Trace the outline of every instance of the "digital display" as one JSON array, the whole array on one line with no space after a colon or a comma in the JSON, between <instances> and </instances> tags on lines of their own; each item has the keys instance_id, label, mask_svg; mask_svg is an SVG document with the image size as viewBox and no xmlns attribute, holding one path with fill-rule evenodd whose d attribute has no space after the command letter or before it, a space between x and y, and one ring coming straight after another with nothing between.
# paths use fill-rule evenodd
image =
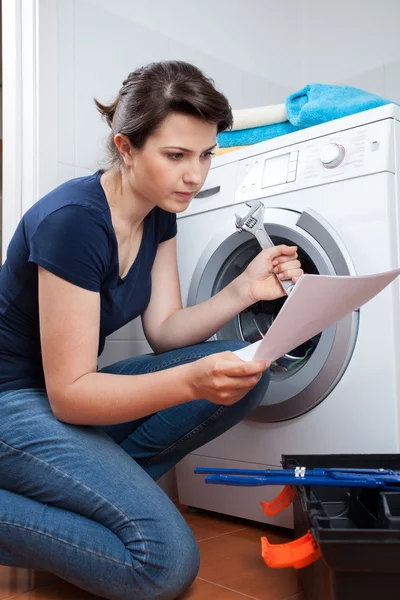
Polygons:
<instances>
[{"instance_id":1,"label":"digital display","mask_svg":"<svg viewBox=\"0 0 400 600\"><path fill-rule=\"evenodd\" d=\"M265 160L263 168L262 181L261 187L264 188L285 183L287 182L288 166L290 158L290 152L276 157L270 158Z\"/></svg>"}]
</instances>

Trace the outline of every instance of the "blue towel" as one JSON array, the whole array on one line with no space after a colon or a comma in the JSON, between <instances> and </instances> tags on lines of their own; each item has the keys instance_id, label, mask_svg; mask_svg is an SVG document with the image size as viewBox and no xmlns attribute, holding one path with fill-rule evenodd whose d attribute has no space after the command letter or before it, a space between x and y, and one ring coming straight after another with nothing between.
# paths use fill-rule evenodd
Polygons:
<instances>
[{"instance_id":1,"label":"blue towel","mask_svg":"<svg viewBox=\"0 0 400 600\"><path fill-rule=\"evenodd\" d=\"M305 128L374 108L390 103L391 102L360 89L347 86L334 86L319 84L312 84L305 87L301 90L290 95L286 99L286 109L289 122L298 127Z\"/></svg>"},{"instance_id":2,"label":"blue towel","mask_svg":"<svg viewBox=\"0 0 400 600\"><path fill-rule=\"evenodd\" d=\"M250 145L299 130L301 128L292 125L289 121L281 123L247 129L223 132L216 137L220 148L236 146Z\"/></svg>"},{"instance_id":3,"label":"blue towel","mask_svg":"<svg viewBox=\"0 0 400 600\"><path fill-rule=\"evenodd\" d=\"M391 103L391 101L384 99L357 88L346 86L335 86L320 84L311 84L288 96L285 101L288 121L282 123L241 130L223 132L217 136L220 148L253 144L312 126Z\"/></svg>"}]
</instances>

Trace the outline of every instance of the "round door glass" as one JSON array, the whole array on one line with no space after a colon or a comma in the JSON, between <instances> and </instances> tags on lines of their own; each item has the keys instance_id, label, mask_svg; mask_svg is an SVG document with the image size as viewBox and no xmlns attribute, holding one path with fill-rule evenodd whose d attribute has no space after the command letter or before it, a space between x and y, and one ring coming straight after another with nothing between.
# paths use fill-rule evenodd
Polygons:
<instances>
[{"instance_id":1,"label":"round door glass","mask_svg":"<svg viewBox=\"0 0 400 600\"><path fill-rule=\"evenodd\" d=\"M261 340L272 324L286 300L286 296L273 301L261 301L254 304L243 311L220 330L215 336L219 339L241 339L251 343ZM234 250L222 265L216 278L213 289L213 294L215 294L226 286L246 269L248 265L260 251L258 240L250 239ZM321 334L318 334L303 344L293 349L275 362L271 364L271 378L275 380L282 380L299 371L310 358L317 347ZM298 246L298 255L305 273L312 274L318 274L318 270L309 255L302 248ZM285 244L293 245L292 241L285 238L271 235L271 238L275 245Z\"/></svg>"}]
</instances>

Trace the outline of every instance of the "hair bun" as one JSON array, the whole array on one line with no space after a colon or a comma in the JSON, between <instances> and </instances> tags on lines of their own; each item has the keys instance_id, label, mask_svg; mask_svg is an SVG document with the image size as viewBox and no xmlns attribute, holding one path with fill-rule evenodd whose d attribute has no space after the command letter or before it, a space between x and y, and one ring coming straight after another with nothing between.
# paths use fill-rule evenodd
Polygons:
<instances>
[{"instance_id":1,"label":"hair bun","mask_svg":"<svg viewBox=\"0 0 400 600\"><path fill-rule=\"evenodd\" d=\"M119 94L114 102L109 105L105 105L101 104L98 100L94 99L95 104L97 109L100 113L102 117L106 120L107 124L112 128L113 119L117 108L119 99Z\"/></svg>"}]
</instances>

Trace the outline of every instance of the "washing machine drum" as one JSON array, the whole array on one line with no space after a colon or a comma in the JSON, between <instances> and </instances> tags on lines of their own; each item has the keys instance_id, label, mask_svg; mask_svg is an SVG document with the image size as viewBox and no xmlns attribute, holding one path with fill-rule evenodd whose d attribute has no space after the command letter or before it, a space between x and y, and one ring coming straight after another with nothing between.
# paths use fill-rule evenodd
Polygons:
<instances>
[{"instance_id":1,"label":"washing machine drum","mask_svg":"<svg viewBox=\"0 0 400 600\"><path fill-rule=\"evenodd\" d=\"M269 422L291 419L310 410L322 401L340 380L351 358L358 330L358 313L355 312L298 347L294 348L271 365L271 381L266 395L260 407L251 415L251 419ZM350 275L348 263L341 250L342 246L332 230L315 214L303 213L292 225L267 222L265 228L275 245L284 244L297 246L299 258L306 274ZM259 242L248 233L235 233L217 244L206 261L202 260L200 273L192 281L189 304L197 304L216 294L245 270L247 266L260 251ZM285 302L286 297L271 301L260 301L249 307L225 325L214 337L221 340L241 339L251 343L258 341L265 335Z\"/></svg>"},{"instance_id":2,"label":"washing machine drum","mask_svg":"<svg viewBox=\"0 0 400 600\"><path fill-rule=\"evenodd\" d=\"M262 339L272 324L286 300L286 296L273 301L261 301L254 304L242 312L217 334L217 339L241 339L253 343ZM213 289L213 295L221 290L242 272L260 251L259 243L254 239L250 239L237 248L227 259L221 268L216 278ZM271 375L274 380L292 375L299 370L312 355L318 345L321 335L320 333L300 346L293 349L271 365ZM298 255L305 273L318 274L318 269L303 248L298 248ZM274 245L289 244L289 240L273 236ZM301 320L301 314L297 317Z\"/></svg>"}]
</instances>

